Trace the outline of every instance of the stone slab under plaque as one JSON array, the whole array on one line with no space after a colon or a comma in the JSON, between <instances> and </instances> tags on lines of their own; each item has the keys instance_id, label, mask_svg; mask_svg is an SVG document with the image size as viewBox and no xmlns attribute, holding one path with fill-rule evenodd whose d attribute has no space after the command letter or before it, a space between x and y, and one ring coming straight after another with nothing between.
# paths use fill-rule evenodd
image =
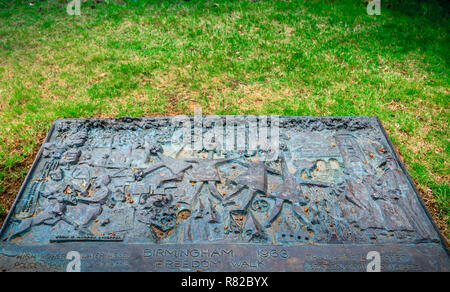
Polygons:
<instances>
[{"instance_id":1,"label":"stone slab under plaque","mask_svg":"<svg viewBox=\"0 0 450 292\"><path fill-rule=\"evenodd\" d=\"M448 248L432 221L377 117L318 117L206 116L105 119L67 119L55 121L35 161L1 230L0 269L4 271L65 271L74 257L72 252L80 255L81 271L364 271L373 259L368 253L376 251L380 254L381 271L450 271Z\"/></svg>"}]
</instances>

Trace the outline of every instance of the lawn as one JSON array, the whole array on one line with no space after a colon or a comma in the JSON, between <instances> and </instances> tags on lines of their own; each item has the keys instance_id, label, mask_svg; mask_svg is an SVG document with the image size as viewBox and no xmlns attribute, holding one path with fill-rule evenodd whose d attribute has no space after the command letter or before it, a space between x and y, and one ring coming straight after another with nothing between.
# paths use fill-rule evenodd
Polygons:
<instances>
[{"instance_id":1,"label":"lawn","mask_svg":"<svg viewBox=\"0 0 450 292\"><path fill-rule=\"evenodd\" d=\"M449 73L450 47L448 18L437 5L424 3L420 9L399 9L382 7L381 15L367 15L364 1L144 1L134 0L102 1L93 8L90 1L82 3L81 16L71 16L66 13L65 1L0 1L0 203L0 218L5 216L44 137L54 119L73 117L105 117L192 114L194 105L200 105L206 114L343 115L375 115L379 117L404 159L408 169L439 226L446 236L450 237L450 206Z\"/></svg>"}]
</instances>

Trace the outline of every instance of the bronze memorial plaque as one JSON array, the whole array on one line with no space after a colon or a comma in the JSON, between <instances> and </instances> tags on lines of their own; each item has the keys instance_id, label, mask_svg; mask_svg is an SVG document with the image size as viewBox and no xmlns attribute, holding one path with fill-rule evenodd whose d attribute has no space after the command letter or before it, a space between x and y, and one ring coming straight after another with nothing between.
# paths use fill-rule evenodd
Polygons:
<instances>
[{"instance_id":1,"label":"bronze memorial plaque","mask_svg":"<svg viewBox=\"0 0 450 292\"><path fill-rule=\"evenodd\" d=\"M0 269L6 271L220 271L365 271L372 268L372 260L378 260L381 271L450 271L448 248L426 210L412 182L377 117L195 116L104 119L65 119L55 121L1 230Z\"/></svg>"}]
</instances>

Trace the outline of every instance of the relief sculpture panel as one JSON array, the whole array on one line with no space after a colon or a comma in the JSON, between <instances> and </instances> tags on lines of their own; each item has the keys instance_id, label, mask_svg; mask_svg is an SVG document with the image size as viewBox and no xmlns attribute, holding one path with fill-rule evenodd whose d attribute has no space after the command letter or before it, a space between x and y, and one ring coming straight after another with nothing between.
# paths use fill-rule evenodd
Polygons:
<instances>
[{"instance_id":1,"label":"relief sculpture panel","mask_svg":"<svg viewBox=\"0 0 450 292\"><path fill-rule=\"evenodd\" d=\"M61 120L55 122L1 232L2 244L35 245L75 242L113 242L167 245L192 244L227 244L296 246L354 244L407 244L440 243L440 237L420 202L416 192L376 118L324 117L279 117L277 141L274 147L258 146L251 150L251 133L256 133L256 138L266 135L265 131L234 121L227 131L233 135L223 139L211 125L217 123L223 126L228 122L223 116L200 123L202 139L208 138L209 143L197 144L194 127L200 125L192 117L188 117L191 126L187 127L171 118L140 118ZM270 120L254 118L258 125L271 126ZM230 141L236 142L236 147L222 147Z\"/></svg>"}]
</instances>

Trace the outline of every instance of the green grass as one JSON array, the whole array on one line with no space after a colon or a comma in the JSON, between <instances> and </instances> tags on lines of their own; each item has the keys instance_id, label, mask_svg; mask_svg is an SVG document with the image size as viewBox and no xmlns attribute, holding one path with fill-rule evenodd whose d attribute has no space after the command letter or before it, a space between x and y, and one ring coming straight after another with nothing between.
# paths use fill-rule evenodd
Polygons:
<instances>
[{"instance_id":1,"label":"green grass","mask_svg":"<svg viewBox=\"0 0 450 292\"><path fill-rule=\"evenodd\" d=\"M425 10L383 9L380 16L367 16L364 1L148 1L128 0L125 5L112 1L99 4L92 10L89 2L83 3L80 17L67 15L62 1L38 1L31 7L27 2L0 0L0 190L5 193L6 183L11 177L24 177L27 160L54 119L63 117L134 116L192 113L194 105L202 105L204 113L217 114L344 115L378 115L404 157L409 171L422 190L433 192L447 226L450 222L448 193L450 172L449 105L449 73L450 47L448 17L438 17L442 11L427 3Z\"/></svg>"}]
</instances>

